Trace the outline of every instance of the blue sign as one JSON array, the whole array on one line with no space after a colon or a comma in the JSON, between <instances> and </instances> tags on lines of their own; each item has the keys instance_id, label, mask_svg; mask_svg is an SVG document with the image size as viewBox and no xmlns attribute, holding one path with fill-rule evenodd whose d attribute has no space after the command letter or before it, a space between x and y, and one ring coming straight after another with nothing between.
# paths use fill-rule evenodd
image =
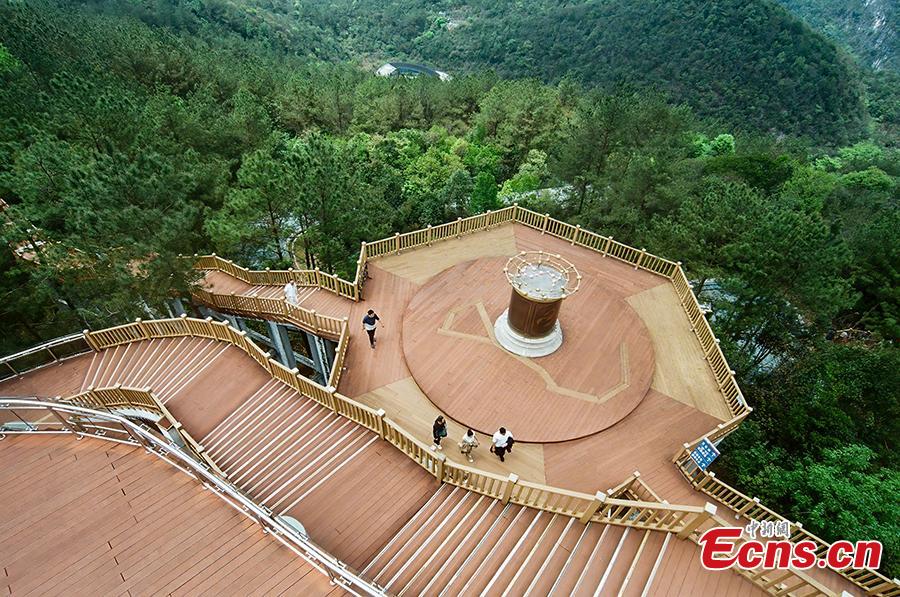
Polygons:
<instances>
[{"instance_id":1,"label":"blue sign","mask_svg":"<svg viewBox=\"0 0 900 597\"><path fill-rule=\"evenodd\" d=\"M701 470L705 470L720 454L719 450L707 438L703 438L693 450L691 453L691 458Z\"/></svg>"}]
</instances>

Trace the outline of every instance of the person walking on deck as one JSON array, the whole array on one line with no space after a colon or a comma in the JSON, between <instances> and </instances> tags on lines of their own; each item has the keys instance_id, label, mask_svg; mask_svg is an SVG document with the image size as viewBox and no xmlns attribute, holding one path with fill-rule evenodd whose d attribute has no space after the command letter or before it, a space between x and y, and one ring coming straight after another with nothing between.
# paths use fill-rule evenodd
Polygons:
<instances>
[{"instance_id":1,"label":"person walking on deck","mask_svg":"<svg viewBox=\"0 0 900 597\"><path fill-rule=\"evenodd\" d=\"M447 428L445 419L441 416L438 416L434 422L432 430L433 440L432 450L442 450L441 441L443 438L447 436Z\"/></svg>"},{"instance_id":2,"label":"person walking on deck","mask_svg":"<svg viewBox=\"0 0 900 597\"><path fill-rule=\"evenodd\" d=\"M505 462L504 455L512 450L514 439L511 433L506 430L505 427L500 427L498 431L492 436L492 442L491 451L497 455L501 462Z\"/></svg>"},{"instance_id":3,"label":"person walking on deck","mask_svg":"<svg viewBox=\"0 0 900 597\"><path fill-rule=\"evenodd\" d=\"M369 338L371 348L374 349L376 340L375 337L375 331L377 326L377 322L381 320L374 311L370 309L362 320L363 326Z\"/></svg>"},{"instance_id":4,"label":"person walking on deck","mask_svg":"<svg viewBox=\"0 0 900 597\"><path fill-rule=\"evenodd\" d=\"M285 300L289 303L294 304L298 304L298 292L296 284L294 281L289 281L284 288Z\"/></svg>"},{"instance_id":5,"label":"person walking on deck","mask_svg":"<svg viewBox=\"0 0 900 597\"><path fill-rule=\"evenodd\" d=\"M472 454L474 448L478 447L479 443L477 438L474 433L473 430L469 429L460 441L459 445L460 453L466 456L469 463L474 463L474 458Z\"/></svg>"}]
</instances>

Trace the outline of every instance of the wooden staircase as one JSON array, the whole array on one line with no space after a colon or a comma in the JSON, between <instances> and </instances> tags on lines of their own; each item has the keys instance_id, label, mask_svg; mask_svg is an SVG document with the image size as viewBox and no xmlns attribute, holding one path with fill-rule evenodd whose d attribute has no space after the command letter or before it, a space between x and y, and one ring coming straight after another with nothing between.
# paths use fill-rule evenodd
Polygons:
<instances>
[{"instance_id":1,"label":"wooden staircase","mask_svg":"<svg viewBox=\"0 0 900 597\"><path fill-rule=\"evenodd\" d=\"M126 344L94 353L82 385L82 392L90 387L109 387L119 384L135 387L150 387L164 404L181 394L200 376L224 356L229 347L227 343L202 338L183 337L170 339L158 339Z\"/></svg>"},{"instance_id":2,"label":"wooden staircase","mask_svg":"<svg viewBox=\"0 0 900 597\"><path fill-rule=\"evenodd\" d=\"M230 480L258 503L279 514L288 512L319 486L336 474L355 457L379 439L377 435L303 396L277 380L271 380L263 385L248 399L208 433L200 442L219 467L226 472Z\"/></svg>"},{"instance_id":3,"label":"wooden staircase","mask_svg":"<svg viewBox=\"0 0 900 597\"><path fill-rule=\"evenodd\" d=\"M650 594L658 568L665 557L669 543L677 540L667 533L591 523L584 525L570 517L510 504L502 505L499 501L444 484L434 495L366 566L362 574L386 588L389 593L401 595L482 595L486 596L553 595L606 595L637 596Z\"/></svg>"}]
</instances>

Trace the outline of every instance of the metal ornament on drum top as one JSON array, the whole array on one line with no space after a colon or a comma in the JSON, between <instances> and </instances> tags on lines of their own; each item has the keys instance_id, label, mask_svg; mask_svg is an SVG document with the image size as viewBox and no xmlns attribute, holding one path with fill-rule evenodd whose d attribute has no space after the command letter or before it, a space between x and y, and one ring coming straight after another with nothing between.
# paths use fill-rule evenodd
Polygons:
<instances>
[{"instance_id":1,"label":"metal ornament on drum top","mask_svg":"<svg viewBox=\"0 0 900 597\"><path fill-rule=\"evenodd\" d=\"M578 290L582 277L573 265L559 255L538 251L520 253L510 258L503 270L512 288L509 307L495 325L495 334L503 347L512 352L525 356L546 355L560 347L562 341L562 334L558 319L560 308L564 299Z\"/></svg>"},{"instance_id":2,"label":"metal ornament on drum top","mask_svg":"<svg viewBox=\"0 0 900 597\"><path fill-rule=\"evenodd\" d=\"M582 277L572 263L557 254L546 253L542 251L523 251L509 259L503 270L513 288L526 298L537 301L555 301L563 299L577 291Z\"/></svg>"}]
</instances>

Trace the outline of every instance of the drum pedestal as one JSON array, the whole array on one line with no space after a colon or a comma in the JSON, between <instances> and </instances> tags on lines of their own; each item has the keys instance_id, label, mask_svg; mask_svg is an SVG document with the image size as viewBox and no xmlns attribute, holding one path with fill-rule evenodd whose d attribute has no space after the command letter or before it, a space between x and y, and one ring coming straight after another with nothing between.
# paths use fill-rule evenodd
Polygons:
<instances>
[{"instance_id":1,"label":"drum pedestal","mask_svg":"<svg viewBox=\"0 0 900 597\"><path fill-rule=\"evenodd\" d=\"M495 323L494 328L495 338L502 347L513 354L529 357L540 357L548 355L556 351L562 345L563 335L561 327L558 321L554 319L549 332L542 337L531 337L518 333L510 324L509 317L510 309L502 313Z\"/></svg>"}]
</instances>

